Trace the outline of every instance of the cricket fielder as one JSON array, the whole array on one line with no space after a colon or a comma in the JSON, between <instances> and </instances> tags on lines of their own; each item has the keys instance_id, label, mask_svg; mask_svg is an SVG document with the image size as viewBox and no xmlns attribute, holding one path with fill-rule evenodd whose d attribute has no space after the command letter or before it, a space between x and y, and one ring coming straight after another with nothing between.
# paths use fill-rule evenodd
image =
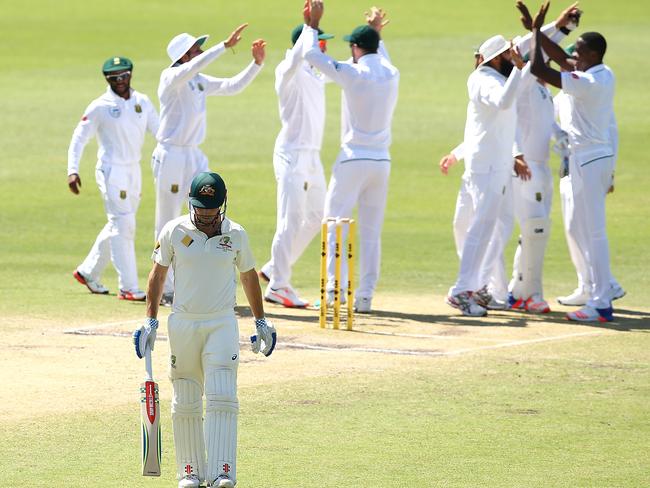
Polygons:
<instances>
[{"instance_id":1,"label":"cricket fielder","mask_svg":"<svg viewBox=\"0 0 650 488\"><path fill-rule=\"evenodd\" d=\"M276 139L273 160L274 171L277 183L277 226L271 249L271 259L260 270L260 277L269 281L264 296L266 301L278 303L286 307L306 307L308 303L300 298L290 283L292 266L302 254L307 246L318 232L322 221L326 189L325 177L320 155L325 119L325 76L303 59L303 44L307 34L304 25L299 25L291 32L293 47L287 51L285 57L275 70L275 89L277 94L282 128ZM334 37L319 30L318 38L321 51L326 52L326 41ZM309 23L308 8L304 8L305 22Z\"/></svg>"},{"instance_id":2,"label":"cricket fielder","mask_svg":"<svg viewBox=\"0 0 650 488\"><path fill-rule=\"evenodd\" d=\"M157 134L158 144L152 156L152 167L156 190L156 206L155 229L156 238L166 223L180 215L182 205L186 202L191 181L195 175L208 169L208 159L198 146L205 140L206 128L206 97L235 95L243 90L260 73L265 55L265 42L260 39L253 42L252 47L253 61L234 78L217 78L199 73L228 49L236 46L241 38L240 34L248 24L242 24L226 40L204 51L201 48L207 39L207 35L196 38L186 33L179 34L171 40L166 49L172 64L162 72L158 89L158 96L160 100L160 127ZM173 280L169 272L163 296L163 304L170 305L173 295Z\"/></svg>"},{"instance_id":3,"label":"cricket fielder","mask_svg":"<svg viewBox=\"0 0 650 488\"><path fill-rule=\"evenodd\" d=\"M305 40L305 59L342 88L341 149L333 168L325 203L325 217L351 218L354 207L358 205L358 215L360 255L359 264L359 286L356 290L354 308L358 313L369 313L380 268L381 236L391 164L390 152L392 116L397 103L400 74L396 67L392 65L380 37L381 29L388 23L383 10L373 7L366 19L367 25L359 26L342 39L350 43L352 58L344 62L338 62L321 51L318 45L318 26L323 13L323 1L315 0L311 2L310 26L305 28L307 36ZM328 233L329 250L327 263L328 277L328 301L333 301L334 292L335 240L335 225L329 225ZM343 263L341 274L341 283L347 283L347 265ZM346 289L341 289L342 297L346 297Z\"/></svg>"},{"instance_id":4,"label":"cricket fielder","mask_svg":"<svg viewBox=\"0 0 650 488\"><path fill-rule=\"evenodd\" d=\"M569 96L571 108L568 130L571 153L569 161L574 208L574 217L585 223L584 241L578 242L578 246L586 250L588 271L593 283L592 293L584 308L566 314L569 320L588 322L605 322L613 320L610 287L609 247L606 230L605 207L605 197L613 182L615 156L610 134L610 126L613 115L613 102L615 79L612 70L602 62L608 45L601 34L594 32L583 33L577 40L573 58L569 58L565 51L542 34L539 30L549 7L546 3L540 9L533 22L534 44L531 70L534 75L561 89ZM545 65L542 55L542 50L565 70L561 73Z\"/></svg>"},{"instance_id":5,"label":"cricket fielder","mask_svg":"<svg viewBox=\"0 0 650 488\"><path fill-rule=\"evenodd\" d=\"M238 325L234 310L236 297L236 277L238 273L255 321L256 333L251 339L253 352L270 356L276 344L276 329L265 319L261 291L247 234L240 225L226 218L226 185L217 173L202 172L192 180L189 195L190 214L172 220L163 227L152 257L154 262L149 278L147 293L147 318L144 325L133 333L137 357L142 358L148 348L153 349L158 323L157 316L165 278L170 266L175 270L175 292L171 314L168 319L168 332L170 352L170 375L173 389L172 416L179 488L198 488L202 481L215 488L232 488L236 482L237 425L239 406L237 396L237 374L240 353ZM202 406L205 396L205 414Z\"/></svg>"},{"instance_id":6,"label":"cricket fielder","mask_svg":"<svg viewBox=\"0 0 650 488\"><path fill-rule=\"evenodd\" d=\"M103 201L108 220L96 239L88 255L73 273L76 280L87 287L92 293L107 294L108 290L100 282L101 274L111 259L118 275L119 290L118 299L143 301L146 295L139 289L138 282L134 241L136 228L136 216L141 194L141 172L140 165L141 151L146 130L155 135L158 129L158 114L147 96L129 87L134 64L126 57L111 57L103 64L102 71L109 86L103 95L91 102L74 131L68 152L68 185L73 194L79 194L81 185L79 168L84 148L90 139L96 135L98 140L98 150L95 176Z\"/></svg>"}]
</instances>

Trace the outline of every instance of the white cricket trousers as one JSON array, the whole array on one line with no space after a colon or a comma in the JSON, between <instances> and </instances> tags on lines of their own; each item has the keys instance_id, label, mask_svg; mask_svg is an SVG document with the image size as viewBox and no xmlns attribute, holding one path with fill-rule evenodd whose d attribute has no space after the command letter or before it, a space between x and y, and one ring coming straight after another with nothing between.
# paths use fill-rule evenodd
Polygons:
<instances>
[{"instance_id":1,"label":"white cricket trousers","mask_svg":"<svg viewBox=\"0 0 650 488\"><path fill-rule=\"evenodd\" d=\"M547 161L538 161L530 160L527 161L531 174L531 178L525 181L519 178L513 178L513 198L515 215L520 227L520 241L514 254L512 279L509 285L509 290L518 298L528 298L528 296L520 297L518 283L521 283L522 250L522 243L527 244L529 256L524 256L523 262L538 264L533 268L539 270L538 276L526 276L526 283L530 284L525 294L538 294L543 296L542 277L542 272L546 242L537 246L531 245L532 236L526 235L524 229L530 229L526 221L533 219L543 219L546 223L545 229L547 237L550 230L550 216L553 192L553 178Z\"/></svg>"},{"instance_id":2,"label":"white cricket trousers","mask_svg":"<svg viewBox=\"0 0 650 488\"><path fill-rule=\"evenodd\" d=\"M481 174L471 173L466 175L467 191L471 200L471 207L474 213L469 224L461 255L459 273L455 285L450 288L449 294L454 295L466 291L476 291L486 283L481 283L481 267L490 265L484 262L491 240L495 234L495 229L500 218L503 204L507 204L510 170L504 169ZM505 245L501 238L496 244L494 255L498 257L500 246Z\"/></svg>"},{"instance_id":3,"label":"white cricket trousers","mask_svg":"<svg viewBox=\"0 0 650 488\"><path fill-rule=\"evenodd\" d=\"M109 261L112 261L118 275L118 283L121 290L132 291L138 289L138 282L135 249L136 213L139 205L141 194L141 170L139 164L125 166L107 165L97 167L95 174L97 184L101 193L108 221L98 235L88 255L78 269L84 275L93 281L99 281L102 273Z\"/></svg>"},{"instance_id":4,"label":"white cricket trousers","mask_svg":"<svg viewBox=\"0 0 650 488\"><path fill-rule=\"evenodd\" d=\"M236 481L237 422L239 407L237 396L237 374L239 362L239 333L237 321L233 309L217 314L204 315L175 312L168 317L168 331L170 354L170 366L169 375L173 385L172 418L177 467L177 474L179 479L188 474L196 474L202 480L212 481L224 472ZM205 416L203 405L205 396Z\"/></svg>"},{"instance_id":5,"label":"white cricket trousers","mask_svg":"<svg viewBox=\"0 0 650 488\"><path fill-rule=\"evenodd\" d=\"M592 293L587 305L596 308L606 308L611 306L610 285L611 277L608 238L607 239L605 201L607 192L612 182L614 166L614 156L595 158L581 158L571 155L570 162L571 187L573 200L573 214L569 216L569 225L583 225L584 232L577 232L576 237L577 248L586 250L586 258L588 273L592 283Z\"/></svg>"},{"instance_id":6,"label":"white cricket trousers","mask_svg":"<svg viewBox=\"0 0 650 488\"><path fill-rule=\"evenodd\" d=\"M290 286L292 266L300 257L315 235L319 232L324 209L326 185L324 173L318 150L305 150L289 152L275 152L273 159L274 171L277 184L277 207L276 230L271 247L271 258L260 270L270 278L270 286L274 289Z\"/></svg>"},{"instance_id":7,"label":"white cricket trousers","mask_svg":"<svg viewBox=\"0 0 650 488\"><path fill-rule=\"evenodd\" d=\"M391 164L389 160L373 160L359 159L348 161L337 161L334 165L326 197L325 208L325 217L352 218L354 207L358 206L357 224L359 232L358 246L359 266L359 281L355 295L359 298L372 298L380 272L381 250L381 235L387 196ZM331 224L328 228L328 249L327 270L328 276L327 291L333 291L335 275L335 248L336 242L335 225ZM343 297L347 286L347 263L344 258L341 267L341 283L344 289ZM347 239L348 227L343 225L343 250Z\"/></svg>"},{"instance_id":8,"label":"white cricket trousers","mask_svg":"<svg viewBox=\"0 0 650 488\"><path fill-rule=\"evenodd\" d=\"M507 297L507 280L505 268L504 253L505 247L511 236L513 228L514 213L512 201L511 182L509 178L504 195L505 199L501 207L488 248L481 264L477 289L487 285L490 292L494 298L500 301L505 301ZM474 185L470 175L466 173L463 176L457 199L453 223L454 235L457 254L460 260L469 227L475 214L473 200L470 188Z\"/></svg>"},{"instance_id":9,"label":"white cricket trousers","mask_svg":"<svg viewBox=\"0 0 650 488\"><path fill-rule=\"evenodd\" d=\"M208 171L208 159L197 146L179 146L158 143L152 155L152 169L156 193L155 228L154 240L157 239L160 232L166 223L180 216L183 208L188 205L188 196L192 180L198 173ZM164 286L164 293L173 293L173 271L170 267Z\"/></svg>"},{"instance_id":10,"label":"white cricket trousers","mask_svg":"<svg viewBox=\"0 0 650 488\"><path fill-rule=\"evenodd\" d=\"M577 288L591 295L593 286L589 272L585 251L578 246L578 241L585 242L585 223L573 218L574 212L573 194L571 183L571 174L561 178L559 184L562 214L567 245L572 262L576 271L578 283ZM610 276L610 287L615 289L621 287L613 275Z\"/></svg>"}]
</instances>

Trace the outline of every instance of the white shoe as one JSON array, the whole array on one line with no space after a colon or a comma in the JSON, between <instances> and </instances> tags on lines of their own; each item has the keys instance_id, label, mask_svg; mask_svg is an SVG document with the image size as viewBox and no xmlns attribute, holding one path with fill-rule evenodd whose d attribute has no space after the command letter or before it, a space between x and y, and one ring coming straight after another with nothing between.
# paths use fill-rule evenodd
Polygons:
<instances>
[{"instance_id":1,"label":"white shoe","mask_svg":"<svg viewBox=\"0 0 650 488\"><path fill-rule=\"evenodd\" d=\"M617 300L625 296L626 295L626 291L618 284L610 286L610 291L611 301Z\"/></svg>"},{"instance_id":2,"label":"white shoe","mask_svg":"<svg viewBox=\"0 0 650 488\"><path fill-rule=\"evenodd\" d=\"M557 298L558 303L568 306L582 306L586 304L590 297L590 294L585 290L580 288L576 288L573 293L567 296Z\"/></svg>"},{"instance_id":3,"label":"white shoe","mask_svg":"<svg viewBox=\"0 0 650 488\"><path fill-rule=\"evenodd\" d=\"M507 302L499 300L493 297L492 297L485 308L487 308L487 310L507 310L509 307Z\"/></svg>"},{"instance_id":4,"label":"white shoe","mask_svg":"<svg viewBox=\"0 0 650 488\"><path fill-rule=\"evenodd\" d=\"M107 294L110 292L104 285L97 281L92 281L76 269L73 273L74 278L80 283L84 285L94 294Z\"/></svg>"},{"instance_id":5,"label":"white shoe","mask_svg":"<svg viewBox=\"0 0 650 488\"><path fill-rule=\"evenodd\" d=\"M586 306L576 311L567 313L566 318L571 321L588 322L609 322L613 320L613 308L610 307L602 309L598 309L588 306Z\"/></svg>"},{"instance_id":6,"label":"white shoe","mask_svg":"<svg viewBox=\"0 0 650 488\"><path fill-rule=\"evenodd\" d=\"M220 474L210 485L211 488L234 488L235 483L229 476L225 474Z\"/></svg>"},{"instance_id":7,"label":"white shoe","mask_svg":"<svg viewBox=\"0 0 650 488\"><path fill-rule=\"evenodd\" d=\"M137 301L146 301L146 294L144 291L137 289L133 290L120 290L118 297L120 300Z\"/></svg>"},{"instance_id":8,"label":"white shoe","mask_svg":"<svg viewBox=\"0 0 650 488\"><path fill-rule=\"evenodd\" d=\"M303 308L308 307L309 303L299 298L295 291L290 286L274 289L269 286L266 289L264 297L267 302L277 303L288 308Z\"/></svg>"},{"instance_id":9,"label":"white shoe","mask_svg":"<svg viewBox=\"0 0 650 488\"><path fill-rule=\"evenodd\" d=\"M491 294L488 290L487 286L483 286L482 288L472 293L473 298L478 305L484 308L489 308L489 305L493 298Z\"/></svg>"},{"instance_id":10,"label":"white shoe","mask_svg":"<svg viewBox=\"0 0 650 488\"><path fill-rule=\"evenodd\" d=\"M487 309L477 304L471 292L467 291L454 295L448 295L446 298L446 303L451 306L460 310L466 316L481 317L487 315Z\"/></svg>"},{"instance_id":11,"label":"white shoe","mask_svg":"<svg viewBox=\"0 0 650 488\"><path fill-rule=\"evenodd\" d=\"M178 488L199 488L200 484L200 481L197 475L193 474L184 476L180 481L179 479Z\"/></svg>"},{"instance_id":12,"label":"white shoe","mask_svg":"<svg viewBox=\"0 0 650 488\"><path fill-rule=\"evenodd\" d=\"M356 297L354 303L354 313L371 313L371 308L372 298L364 297Z\"/></svg>"},{"instance_id":13,"label":"white shoe","mask_svg":"<svg viewBox=\"0 0 650 488\"><path fill-rule=\"evenodd\" d=\"M534 294L529 298L525 301L525 309L532 313L550 313L550 307L546 300L542 296L538 294Z\"/></svg>"}]
</instances>

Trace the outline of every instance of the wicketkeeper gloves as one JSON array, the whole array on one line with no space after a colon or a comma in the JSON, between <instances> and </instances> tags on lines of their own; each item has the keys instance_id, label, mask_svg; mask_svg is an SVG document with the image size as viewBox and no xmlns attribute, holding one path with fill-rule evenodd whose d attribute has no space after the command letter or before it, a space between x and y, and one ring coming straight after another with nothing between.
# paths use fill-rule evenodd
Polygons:
<instances>
[{"instance_id":1,"label":"wicketkeeper gloves","mask_svg":"<svg viewBox=\"0 0 650 488\"><path fill-rule=\"evenodd\" d=\"M145 324L133 332L133 340L137 357L141 359L144 357L147 345L148 345L151 351L153 351L156 337L156 333L159 323L157 319L148 317L145 321Z\"/></svg>"},{"instance_id":2,"label":"wicketkeeper gloves","mask_svg":"<svg viewBox=\"0 0 650 488\"><path fill-rule=\"evenodd\" d=\"M259 319L255 319L256 330L257 334L251 336L251 348L254 353L262 352L267 357L271 355L275 347L277 339L277 334L273 325L264 318ZM264 348L261 350L262 342L264 343Z\"/></svg>"}]
</instances>

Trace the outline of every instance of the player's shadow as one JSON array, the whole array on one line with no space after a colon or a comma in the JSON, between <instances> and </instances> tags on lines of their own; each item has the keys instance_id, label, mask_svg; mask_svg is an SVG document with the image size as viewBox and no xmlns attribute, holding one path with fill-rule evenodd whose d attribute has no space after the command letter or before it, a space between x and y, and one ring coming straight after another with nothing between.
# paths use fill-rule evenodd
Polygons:
<instances>
[{"instance_id":1,"label":"player's shadow","mask_svg":"<svg viewBox=\"0 0 650 488\"><path fill-rule=\"evenodd\" d=\"M615 321L606 323L592 323L569 322L566 318L566 312L554 311L544 314L533 314L525 312L490 310L487 317L469 317L458 314L443 315L437 314L425 314L379 310L374 310L369 314L354 314L360 325L371 323L374 327L397 328L408 322L414 322L424 324L473 327L503 327L524 328L537 323L552 323L603 327L607 329L622 331L650 331L650 314L638 311L622 309L615 309ZM320 321L317 311L308 309L298 310L294 309L292 314L279 312L274 307L265 311L269 318L291 322L312 323L316 324ZM249 307L239 306L235 308L239 317L252 317Z\"/></svg>"}]
</instances>

